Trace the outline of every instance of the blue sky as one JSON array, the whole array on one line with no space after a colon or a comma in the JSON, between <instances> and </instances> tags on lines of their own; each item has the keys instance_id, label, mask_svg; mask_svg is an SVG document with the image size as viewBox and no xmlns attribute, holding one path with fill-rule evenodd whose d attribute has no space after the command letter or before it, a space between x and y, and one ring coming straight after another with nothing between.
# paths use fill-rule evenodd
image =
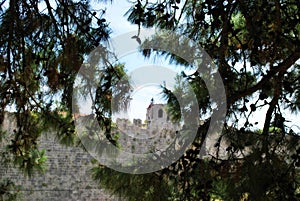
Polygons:
<instances>
[{"instance_id":1,"label":"blue sky","mask_svg":"<svg viewBox=\"0 0 300 201\"><path fill-rule=\"evenodd\" d=\"M93 2L93 9L106 8L106 12L105 17L110 24L109 26L112 30L111 38L133 31L137 31L138 27L129 23L124 15L131 5L127 0L116 1L116 0L111 3L105 3L107 4ZM127 115L122 114L120 117L126 117L130 119L137 118L145 119L145 115L146 109L152 97L158 102L163 102L163 100L159 98L160 96L159 84L162 84L162 80L161 83L154 83L138 87L136 91L133 92L131 106L128 111ZM166 68L173 69L174 72L179 72L183 69L179 68L175 68L174 66L168 64L163 58L159 59L155 62L146 59L139 54L135 53L119 59L122 62L124 62L129 74L133 72L137 69L142 67L152 65L155 69L161 66ZM258 122L257 128L262 128L267 108L265 107L256 111L255 115L250 118L253 122ZM283 113L286 113L289 121L292 121L286 124L290 126L295 125L300 125L298 120L297 115L291 113L287 111L283 111ZM299 129L295 126L292 128L299 133ZM116 118L119 115L115 115Z\"/></svg>"},{"instance_id":2,"label":"blue sky","mask_svg":"<svg viewBox=\"0 0 300 201\"><path fill-rule=\"evenodd\" d=\"M131 76L135 89L132 94L132 99L128 113L113 114L113 119L120 117L128 118L131 120L134 118L138 118L145 120L146 113L146 109L150 102L153 97L156 103L165 103L165 100L162 99L160 85L162 85L165 81L169 87L172 87L171 84L173 81L170 75L174 78L176 74L181 71L180 68L175 68L167 63L164 58L154 60L152 59L147 59L138 52L134 52L119 58L119 62L125 63L125 67L127 71L127 74ZM106 8L106 12L104 16L109 24L109 26L112 30L111 39L113 39L123 34L127 34L129 32L137 33L138 27L129 23L124 15L129 8L130 8L131 4L126 1L113 1L113 3L98 3L94 2L92 8L96 10ZM143 68L144 69L153 69L146 73L140 73L143 72L138 70ZM85 107L83 113L88 113L88 109ZM167 73L163 70L170 69L171 72ZM152 77L156 81L151 81L151 79L145 80ZM156 74L153 73L155 71L160 71ZM152 76L148 73L152 71ZM158 77L155 75L160 75Z\"/></svg>"},{"instance_id":3,"label":"blue sky","mask_svg":"<svg viewBox=\"0 0 300 201\"><path fill-rule=\"evenodd\" d=\"M160 85L166 84L169 89L172 89L174 85L174 79L177 73L179 73L184 69L181 67L175 66L168 63L165 58L156 58L154 62L154 58L147 59L139 52L135 52L119 58L119 61L124 63L129 76L135 75L132 79L136 90L133 91L132 96L132 100L128 109L128 113L113 114L113 119L120 117L128 118L131 120L134 118L139 118L145 121L146 109L150 102L151 98L154 98L155 103L166 103L166 101L162 98ZM125 0L117 1L116 0L111 3L96 3L96 1L91 5L94 10L106 8L105 18L109 24L109 26L112 30L111 39L130 32L134 32L132 36L138 32L138 25L133 25L127 21L127 16L123 16L130 8L132 4ZM152 69L147 73L140 73L137 77L137 70L146 67ZM143 84L136 84L140 80L144 80ZM147 83L144 82L149 78Z\"/></svg>"},{"instance_id":4,"label":"blue sky","mask_svg":"<svg viewBox=\"0 0 300 201\"><path fill-rule=\"evenodd\" d=\"M129 23L124 16L126 12L132 5L126 0L115 0L111 3L102 3L99 1L92 1L92 9L98 10L101 9L106 8L106 13L104 17L110 24L109 26L112 30L111 38L133 31L137 31L137 26ZM164 102L161 98L159 86L162 82L167 80L162 78L158 83L151 83L146 85L140 86L133 92L132 97L132 101L127 115L122 114L120 115L131 119L136 118L145 119L146 109L149 103L152 96L158 104ZM133 72L140 67L151 66L151 65L155 68L163 67L171 69L175 72L180 72L182 69L168 64L163 57L155 62L145 59L142 55L134 53L136 54L127 55L119 60L125 63L129 74ZM286 115L288 121L287 125L292 127L293 131L300 132L300 129L296 126L300 126L300 119L297 114L292 114L288 111L281 111ZM262 128L267 108L265 107L256 111L255 115L250 118L253 122L257 121L258 123L257 128ZM91 105L88 100L83 104L81 112L87 114ZM299 59L297 63L300 63ZM113 116L117 118L117 115Z\"/></svg>"}]
</instances>

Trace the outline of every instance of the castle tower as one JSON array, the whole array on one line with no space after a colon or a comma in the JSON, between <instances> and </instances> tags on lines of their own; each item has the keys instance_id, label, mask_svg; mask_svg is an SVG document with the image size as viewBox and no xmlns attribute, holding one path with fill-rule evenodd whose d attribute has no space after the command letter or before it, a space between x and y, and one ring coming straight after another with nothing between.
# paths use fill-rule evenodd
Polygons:
<instances>
[{"instance_id":1,"label":"castle tower","mask_svg":"<svg viewBox=\"0 0 300 201\"><path fill-rule=\"evenodd\" d=\"M155 104L153 98L152 98L148 107L147 108L146 116L147 126L149 128L161 128L166 126L164 125L170 124L169 117L167 113L166 114L165 105L163 104Z\"/></svg>"}]
</instances>

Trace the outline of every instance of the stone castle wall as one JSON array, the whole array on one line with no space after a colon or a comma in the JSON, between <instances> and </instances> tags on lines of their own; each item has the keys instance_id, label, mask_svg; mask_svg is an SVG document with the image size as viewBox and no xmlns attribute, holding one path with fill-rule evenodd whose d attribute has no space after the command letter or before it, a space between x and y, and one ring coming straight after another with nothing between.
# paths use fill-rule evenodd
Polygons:
<instances>
[{"instance_id":1,"label":"stone castle wall","mask_svg":"<svg viewBox=\"0 0 300 201\"><path fill-rule=\"evenodd\" d=\"M51 133L49 133L40 138L40 148L44 148L46 150L47 160L47 171L43 174L37 173L30 178L24 176L18 169L11 167L6 167L2 164L0 164L0 181L7 178L21 186L21 195L19 199L22 201L100 201L125 200L123 199L114 197L106 192L102 189L99 189L96 183L91 177L90 170L92 166L91 162L92 158L88 153L83 151L81 148L71 147L66 147L61 145L57 142ZM15 124L10 117L4 119L3 126L3 130L11 131L15 126Z\"/></svg>"},{"instance_id":2,"label":"stone castle wall","mask_svg":"<svg viewBox=\"0 0 300 201\"><path fill-rule=\"evenodd\" d=\"M0 164L0 181L3 179L8 178L22 187L21 192L22 196L20 200L23 201L31 200L42 201L96 201L125 200L122 198L118 198L109 194L102 189L99 189L95 181L91 178L91 174L90 170L92 166L91 161L93 159L88 153L77 147L66 147L59 144L55 139L53 133L46 133L40 140L40 148L46 150L47 160L47 170L44 175L36 173L32 178L27 178L18 170L12 167L8 168ZM163 126L158 130L141 127L140 122L137 122L137 125L130 125L128 128L127 121L121 120L124 124L118 124L122 127L121 131L123 131L119 139L123 150L134 153L147 153L157 150L164 150L175 138L176 131L167 127L165 129ZM12 129L16 127L15 121L12 121L12 116L8 115L4 120L2 129L12 133ZM215 139L207 139L206 145L207 147L215 143ZM137 141L127 134L134 131L134 137L138 137ZM208 155L209 150L205 148L204 152L200 155ZM152 135L151 131L155 131L150 141L148 137ZM135 127L140 127L140 130L139 130ZM136 131L140 132L138 135Z\"/></svg>"}]
</instances>

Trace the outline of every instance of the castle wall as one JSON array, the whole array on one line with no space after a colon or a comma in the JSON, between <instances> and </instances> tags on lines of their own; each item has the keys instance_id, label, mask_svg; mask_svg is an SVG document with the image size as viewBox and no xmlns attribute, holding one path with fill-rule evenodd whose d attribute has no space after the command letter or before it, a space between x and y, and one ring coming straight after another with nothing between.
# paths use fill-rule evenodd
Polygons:
<instances>
[{"instance_id":1,"label":"castle wall","mask_svg":"<svg viewBox=\"0 0 300 201\"><path fill-rule=\"evenodd\" d=\"M0 179L9 178L18 185L22 186L21 191L22 195L21 201L33 200L42 201L72 201L76 200L81 201L87 200L91 201L118 200L125 200L122 198L114 197L103 190L98 188L98 186L91 177L90 170L92 166L91 161L93 159L88 153L77 147L66 147L59 144L54 137L54 133L49 132L40 139L40 148L44 148L48 157L47 164L47 170L44 175L36 173L32 178L25 177L20 171L15 168L10 167L8 168L0 164ZM146 128L142 126L141 121L136 120L133 124L129 124L128 120L124 119L117 120L117 124L121 129L120 141L123 150L135 153L143 153L155 150L164 150L168 145L174 141L175 135L174 125L167 121L166 114L164 112L165 119L158 120L157 127L151 128ZM4 120L3 125L3 129L11 133L16 126L16 122L12 120L12 116L7 115ZM216 137L212 136L206 140L206 145L202 153L203 155L207 155L212 150L206 149L215 144ZM135 141L129 134L131 133L140 139ZM150 136L152 140L147 139ZM159 108L156 109L157 113Z\"/></svg>"},{"instance_id":2,"label":"castle wall","mask_svg":"<svg viewBox=\"0 0 300 201\"><path fill-rule=\"evenodd\" d=\"M96 183L91 177L90 170L92 166L91 162L92 158L88 153L77 147L66 147L59 144L55 139L53 133L46 133L40 140L40 148L44 148L46 150L47 160L47 169L44 174L36 173L30 178L24 176L18 169L11 167L7 167L0 163L0 180L7 178L21 186L21 195L20 200L23 201L99 201L104 201L125 200L113 196L101 189L99 189ZM6 116L2 126L4 130L12 131L15 127L15 123L12 119L12 116Z\"/></svg>"}]
</instances>

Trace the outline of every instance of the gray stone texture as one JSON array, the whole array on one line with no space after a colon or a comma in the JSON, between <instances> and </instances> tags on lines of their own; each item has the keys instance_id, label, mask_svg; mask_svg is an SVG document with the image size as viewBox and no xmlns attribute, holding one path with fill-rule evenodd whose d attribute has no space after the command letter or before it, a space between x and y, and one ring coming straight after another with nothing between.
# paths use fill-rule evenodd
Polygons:
<instances>
[{"instance_id":1,"label":"gray stone texture","mask_svg":"<svg viewBox=\"0 0 300 201\"><path fill-rule=\"evenodd\" d=\"M92 158L88 153L77 147L68 147L60 145L54 138L54 134L49 133L42 136L40 140L40 148L46 150L47 160L47 171L43 174L39 173L35 173L31 178L24 176L24 174L17 169L12 167L7 167L0 163L0 181L5 178L7 178L14 182L21 187L21 195L19 199L23 201L100 201L122 200L124 199L117 198L104 191L105 190L99 188L95 181L91 178L91 174L90 170L92 166L91 162ZM3 130L11 132L15 125L15 124L8 115L3 122Z\"/></svg>"}]
</instances>

